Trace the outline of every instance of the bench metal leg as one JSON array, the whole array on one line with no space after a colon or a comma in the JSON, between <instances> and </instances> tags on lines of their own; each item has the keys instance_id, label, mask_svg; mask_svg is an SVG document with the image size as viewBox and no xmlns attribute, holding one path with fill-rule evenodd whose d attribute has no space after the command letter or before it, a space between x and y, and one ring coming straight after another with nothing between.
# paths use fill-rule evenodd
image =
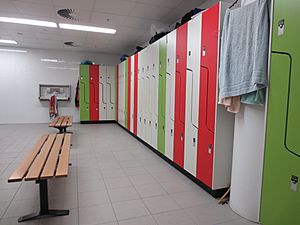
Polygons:
<instances>
[{"instance_id":1,"label":"bench metal leg","mask_svg":"<svg viewBox=\"0 0 300 225\"><path fill-rule=\"evenodd\" d=\"M25 221L38 219L51 217L56 216L62 216L69 215L69 210L53 210L48 208L48 189L47 180L40 180L35 182L39 184L40 194L40 212L36 213L34 213L20 217L18 220L18 222L23 222Z\"/></svg>"}]
</instances>

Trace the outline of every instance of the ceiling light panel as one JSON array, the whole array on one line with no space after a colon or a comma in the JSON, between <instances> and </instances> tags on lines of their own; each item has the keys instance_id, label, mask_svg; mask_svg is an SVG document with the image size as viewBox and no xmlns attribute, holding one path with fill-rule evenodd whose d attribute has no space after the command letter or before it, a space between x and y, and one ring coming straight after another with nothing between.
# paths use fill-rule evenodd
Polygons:
<instances>
[{"instance_id":1,"label":"ceiling light panel","mask_svg":"<svg viewBox=\"0 0 300 225\"><path fill-rule=\"evenodd\" d=\"M9 44L16 44L18 43L14 40L10 40L0 39L0 43Z\"/></svg>"},{"instance_id":2,"label":"ceiling light panel","mask_svg":"<svg viewBox=\"0 0 300 225\"><path fill-rule=\"evenodd\" d=\"M29 25L38 26L46 27L57 28L57 24L53 22L45 21L36 20L26 19L18 18L4 17L0 17L0 22L14 23L19 24Z\"/></svg>"},{"instance_id":3,"label":"ceiling light panel","mask_svg":"<svg viewBox=\"0 0 300 225\"><path fill-rule=\"evenodd\" d=\"M59 27L63 29L76 30L80 31L95 32L99 33L114 34L116 33L116 30L114 29L98 27L88 26L81 25L69 24L59 23Z\"/></svg>"},{"instance_id":4,"label":"ceiling light panel","mask_svg":"<svg viewBox=\"0 0 300 225\"><path fill-rule=\"evenodd\" d=\"M7 52L13 52L24 53L28 52L26 50L22 50L14 49L0 49L0 51Z\"/></svg>"}]
</instances>

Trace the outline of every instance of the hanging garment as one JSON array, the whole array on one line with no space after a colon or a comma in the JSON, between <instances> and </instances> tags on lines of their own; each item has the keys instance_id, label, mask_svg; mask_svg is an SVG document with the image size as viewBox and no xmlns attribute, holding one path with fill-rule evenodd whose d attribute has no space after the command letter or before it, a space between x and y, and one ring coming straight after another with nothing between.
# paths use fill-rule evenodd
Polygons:
<instances>
[{"instance_id":1,"label":"hanging garment","mask_svg":"<svg viewBox=\"0 0 300 225\"><path fill-rule=\"evenodd\" d=\"M79 106L80 103L80 99L79 101L80 97L80 90L79 79L76 86L75 102L75 107L78 108L79 108L80 104Z\"/></svg>"},{"instance_id":2,"label":"hanging garment","mask_svg":"<svg viewBox=\"0 0 300 225\"><path fill-rule=\"evenodd\" d=\"M256 91L263 89L267 86L268 57L269 41L269 28L270 24L269 17L269 11L268 0L258 0L243 7L231 10L229 8L226 12L224 20L221 44L220 66L219 77L219 89L220 87L219 97L220 103L226 97L241 96L250 93L255 96L257 95ZM250 102L249 99L255 99L255 97L247 98L246 104ZM241 103L245 98L241 97ZM258 93L263 94L264 92Z\"/></svg>"},{"instance_id":3,"label":"hanging garment","mask_svg":"<svg viewBox=\"0 0 300 225\"><path fill-rule=\"evenodd\" d=\"M58 107L56 95L52 95L50 98L49 113L50 119L51 119L57 116L58 114Z\"/></svg>"},{"instance_id":4,"label":"hanging garment","mask_svg":"<svg viewBox=\"0 0 300 225\"><path fill-rule=\"evenodd\" d=\"M238 113L240 109L240 104L241 100L240 96L236 96L234 97L226 97L222 99L221 98L220 104L223 104L228 112L234 113Z\"/></svg>"}]
</instances>

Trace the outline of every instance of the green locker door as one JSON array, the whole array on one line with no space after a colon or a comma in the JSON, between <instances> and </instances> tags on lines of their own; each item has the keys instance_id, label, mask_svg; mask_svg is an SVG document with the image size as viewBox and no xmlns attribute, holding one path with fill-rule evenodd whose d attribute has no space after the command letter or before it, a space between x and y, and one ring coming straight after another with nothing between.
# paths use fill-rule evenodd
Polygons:
<instances>
[{"instance_id":1,"label":"green locker door","mask_svg":"<svg viewBox=\"0 0 300 225\"><path fill-rule=\"evenodd\" d=\"M128 109L128 59L126 59L125 64L125 80L124 78L125 91L124 102L125 100L124 115L125 123L125 127L128 128L128 115L127 117Z\"/></svg>"},{"instance_id":2,"label":"green locker door","mask_svg":"<svg viewBox=\"0 0 300 225\"><path fill-rule=\"evenodd\" d=\"M158 149L163 155L165 152L165 117L166 97L166 66L167 54L166 37L164 37L159 40L159 80L158 111L158 134L157 136L158 140L157 147L158 145Z\"/></svg>"},{"instance_id":3,"label":"green locker door","mask_svg":"<svg viewBox=\"0 0 300 225\"><path fill-rule=\"evenodd\" d=\"M88 121L90 120L89 103L89 95L90 91L89 78L89 65L80 65L80 121Z\"/></svg>"},{"instance_id":4,"label":"green locker door","mask_svg":"<svg viewBox=\"0 0 300 225\"><path fill-rule=\"evenodd\" d=\"M300 10L300 1L290 0L281 1L274 0L274 12L271 65L269 94L268 99L267 123L265 151L261 213L261 221L263 225L281 225L285 224L292 225L300 225L300 189L299 185L300 171L300 140L299 135L300 119L300 45L298 40L300 23L297 17Z\"/></svg>"}]
</instances>

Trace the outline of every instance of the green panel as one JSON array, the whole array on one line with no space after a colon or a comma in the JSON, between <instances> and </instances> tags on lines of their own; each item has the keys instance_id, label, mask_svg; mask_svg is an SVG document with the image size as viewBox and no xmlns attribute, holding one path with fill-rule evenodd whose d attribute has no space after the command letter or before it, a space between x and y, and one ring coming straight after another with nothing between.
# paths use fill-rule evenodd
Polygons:
<instances>
[{"instance_id":1,"label":"green panel","mask_svg":"<svg viewBox=\"0 0 300 225\"><path fill-rule=\"evenodd\" d=\"M128 119L127 115L128 111L128 64L129 60L127 59L125 62L125 83L124 81L125 89L125 108L124 113L125 115L124 114L125 118L125 127L128 128Z\"/></svg>"},{"instance_id":2,"label":"green panel","mask_svg":"<svg viewBox=\"0 0 300 225\"><path fill-rule=\"evenodd\" d=\"M165 118L166 98L166 68L167 54L166 37L165 37L161 39L160 38L159 45L159 85L158 106L158 149L163 155L165 152Z\"/></svg>"},{"instance_id":3,"label":"green panel","mask_svg":"<svg viewBox=\"0 0 300 225\"><path fill-rule=\"evenodd\" d=\"M298 40L300 23L297 17L300 10L300 1L290 0L281 1L274 0L274 13L271 63L270 80L268 103L265 152L261 212L261 222L265 225L281 225L285 224L292 225L300 225L300 190L299 183L297 190L291 187L298 185L292 185L291 177L294 176L300 178L300 157L298 157L300 144L299 135L300 122L299 118L300 114L300 46ZM283 35L278 35L278 22L284 20L284 30Z\"/></svg>"},{"instance_id":4,"label":"green panel","mask_svg":"<svg viewBox=\"0 0 300 225\"><path fill-rule=\"evenodd\" d=\"M89 101L90 96L89 73L89 65L80 65L80 121L88 121L90 120Z\"/></svg>"}]
</instances>

